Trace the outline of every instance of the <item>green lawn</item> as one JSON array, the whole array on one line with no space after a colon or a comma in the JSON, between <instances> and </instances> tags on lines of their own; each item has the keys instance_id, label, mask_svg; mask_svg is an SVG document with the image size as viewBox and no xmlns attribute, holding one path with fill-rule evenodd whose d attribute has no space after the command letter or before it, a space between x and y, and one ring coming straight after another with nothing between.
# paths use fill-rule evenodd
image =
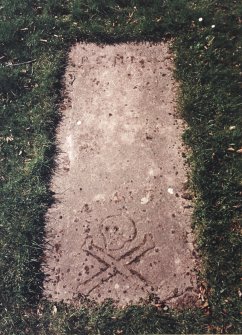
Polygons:
<instances>
[{"instance_id":1,"label":"green lawn","mask_svg":"<svg viewBox=\"0 0 242 335\"><path fill-rule=\"evenodd\" d=\"M241 79L241 33L240 29L242 6L240 1L218 0L130 0L2 0L0 6L0 112L0 315L0 334L6 335L44 334L49 335L106 334L211 333L241 333L239 291L241 247L240 224L242 185L242 155L240 150L242 146ZM54 165L55 145L55 129L60 117L58 106L61 101L61 78L64 72L69 47L77 41L87 41L107 43L150 40L158 41L164 38L173 38L173 45L176 58L176 74L181 84L179 103L181 113L189 125L183 137L192 150L188 159L192 172L190 183L196 197L193 229L197 237L198 249L202 262L200 277L208 298L202 308L179 311L168 310L152 305L141 307L133 306L118 311L110 302L98 307L91 305L76 309L63 304L55 305L42 299L42 285L43 275L40 269L44 242L44 214L53 200L48 185Z\"/></svg>"}]
</instances>

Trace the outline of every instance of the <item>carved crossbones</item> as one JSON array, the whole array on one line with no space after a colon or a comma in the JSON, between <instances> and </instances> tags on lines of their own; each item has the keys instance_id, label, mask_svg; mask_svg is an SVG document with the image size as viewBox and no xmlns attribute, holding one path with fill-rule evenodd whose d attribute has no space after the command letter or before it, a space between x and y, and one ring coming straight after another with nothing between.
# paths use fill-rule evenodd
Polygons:
<instances>
[{"instance_id":1,"label":"carved crossbones","mask_svg":"<svg viewBox=\"0 0 242 335\"><path fill-rule=\"evenodd\" d=\"M130 280L135 287L140 286L148 285L146 280L139 273L134 270L129 268L128 266L137 260L147 252L155 247L155 244L153 239L153 235L150 233L144 235L143 241L139 244L133 247L120 256L115 258L109 254L107 249L96 246L91 238L87 238L83 247L83 250L105 265L105 268L100 270L97 274L93 275L92 277L81 283L82 289L83 294L87 295L97 287L101 284L109 280L109 279L117 274L121 274ZM87 287L86 283L92 282L92 288Z\"/></svg>"}]
</instances>

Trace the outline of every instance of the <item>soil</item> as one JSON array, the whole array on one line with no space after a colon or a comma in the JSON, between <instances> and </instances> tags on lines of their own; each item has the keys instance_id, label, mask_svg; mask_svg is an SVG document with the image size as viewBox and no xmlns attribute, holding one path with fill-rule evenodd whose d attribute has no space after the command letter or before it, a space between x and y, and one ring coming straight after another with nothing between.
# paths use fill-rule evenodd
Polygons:
<instances>
[{"instance_id":1,"label":"soil","mask_svg":"<svg viewBox=\"0 0 242 335\"><path fill-rule=\"evenodd\" d=\"M55 195L55 202L46 215L46 263L44 267L46 275L45 284L45 294L50 300L70 302L86 297L100 303L109 298L114 300L120 306L144 301L152 295L161 301L188 301L193 304L196 294L196 277L194 271L195 264L193 238L191 231L191 196L186 189L187 179L184 157L185 153L181 137L184 126L176 111L176 104L178 85L173 76L173 59L168 43L153 44L149 43L108 45L100 45L79 43L73 47L69 56L69 63L65 77L64 103L62 107L62 120L58 128L57 135L58 148L57 167L52 179L51 188Z\"/></svg>"}]
</instances>

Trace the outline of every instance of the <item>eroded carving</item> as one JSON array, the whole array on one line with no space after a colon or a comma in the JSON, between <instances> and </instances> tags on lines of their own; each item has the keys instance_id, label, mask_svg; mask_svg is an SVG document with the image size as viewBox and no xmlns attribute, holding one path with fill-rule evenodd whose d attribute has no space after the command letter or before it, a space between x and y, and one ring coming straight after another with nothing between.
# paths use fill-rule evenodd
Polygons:
<instances>
[{"instance_id":1,"label":"eroded carving","mask_svg":"<svg viewBox=\"0 0 242 335\"><path fill-rule=\"evenodd\" d=\"M131 284L134 288L144 287L149 288L149 283L143 276L131 267L132 263L139 261L147 252L155 248L155 244L153 236L151 233L145 234L142 241L135 244L135 240L137 235L137 231L134 220L127 218L123 219L124 227L122 228L115 219L120 218L120 216L109 216L102 222L101 229L104 240L105 248L100 247L94 243L92 237L87 237L82 248L87 254L95 258L98 262L102 264L100 271L83 282L80 285L82 293L87 295L108 280L118 274L124 276ZM114 256L113 251L118 250L122 250L127 242L131 242L132 240L131 247L127 250L126 248L120 256ZM119 238L121 242L117 242Z\"/></svg>"},{"instance_id":2,"label":"eroded carving","mask_svg":"<svg viewBox=\"0 0 242 335\"><path fill-rule=\"evenodd\" d=\"M103 237L106 250L119 250L123 248L125 244L134 239L137 235L137 231L136 226L134 221L128 217L120 215L112 215L104 219L101 223L101 233Z\"/></svg>"}]
</instances>

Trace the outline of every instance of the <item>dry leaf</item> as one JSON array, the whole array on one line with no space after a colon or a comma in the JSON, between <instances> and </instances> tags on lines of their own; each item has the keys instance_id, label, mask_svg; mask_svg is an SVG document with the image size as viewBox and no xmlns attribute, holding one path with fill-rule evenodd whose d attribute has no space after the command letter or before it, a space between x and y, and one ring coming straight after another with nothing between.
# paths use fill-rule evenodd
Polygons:
<instances>
[{"instance_id":1,"label":"dry leaf","mask_svg":"<svg viewBox=\"0 0 242 335\"><path fill-rule=\"evenodd\" d=\"M54 304L52 311L52 315L55 315L57 312L57 308Z\"/></svg>"},{"instance_id":2,"label":"dry leaf","mask_svg":"<svg viewBox=\"0 0 242 335\"><path fill-rule=\"evenodd\" d=\"M238 290L238 294L241 299L242 293L240 289L239 288Z\"/></svg>"},{"instance_id":3,"label":"dry leaf","mask_svg":"<svg viewBox=\"0 0 242 335\"><path fill-rule=\"evenodd\" d=\"M206 301L202 306L203 309L209 307L208 301Z\"/></svg>"},{"instance_id":4,"label":"dry leaf","mask_svg":"<svg viewBox=\"0 0 242 335\"><path fill-rule=\"evenodd\" d=\"M173 188L169 187L167 190L168 193L170 194L174 194L174 192Z\"/></svg>"},{"instance_id":5,"label":"dry leaf","mask_svg":"<svg viewBox=\"0 0 242 335\"><path fill-rule=\"evenodd\" d=\"M6 136L6 141L7 143L13 141L14 139L12 135L11 135L7 137Z\"/></svg>"}]
</instances>

